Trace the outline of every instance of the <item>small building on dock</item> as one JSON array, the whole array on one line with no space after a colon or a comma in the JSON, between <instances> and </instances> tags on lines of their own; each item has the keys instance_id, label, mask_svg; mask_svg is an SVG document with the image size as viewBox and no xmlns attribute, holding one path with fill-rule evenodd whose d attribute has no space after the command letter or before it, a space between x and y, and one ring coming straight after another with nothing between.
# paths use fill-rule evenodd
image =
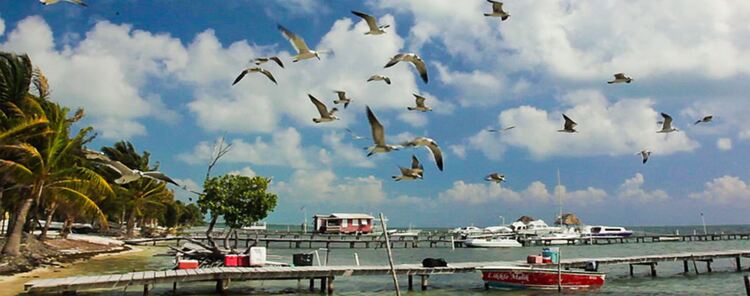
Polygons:
<instances>
[{"instance_id":1,"label":"small building on dock","mask_svg":"<svg viewBox=\"0 0 750 296\"><path fill-rule=\"evenodd\" d=\"M313 218L313 227L316 233L335 234L347 234L358 233L365 234L372 233L374 217L370 215L357 213L333 213L331 214L316 214Z\"/></svg>"}]
</instances>

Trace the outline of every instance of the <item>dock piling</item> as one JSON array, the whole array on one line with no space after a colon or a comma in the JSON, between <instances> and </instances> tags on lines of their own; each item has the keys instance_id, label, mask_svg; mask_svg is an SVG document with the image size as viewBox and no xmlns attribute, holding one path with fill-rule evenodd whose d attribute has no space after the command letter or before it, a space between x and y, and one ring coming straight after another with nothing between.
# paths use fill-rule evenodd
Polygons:
<instances>
[{"instance_id":1,"label":"dock piling","mask_svg":"<svg viewBox=\"0 0 750 296\"><path fill-rule=\"evenodd\" d=\"M738 256L735 258L736 264L736 268L737 272L741 272L742 271L741 264L741 258L742 257Z\"/></svg>"},{"instance_id":2,"label":"dock piling","mask_svg":"<svg viewBox=\"0 0 750 296\"><path fill-rule=\"evenodd\" d=\"M310 278L309 281L309 290L310 292L314 292L315 283L315 279L314 278Z\"/></svg>"},{"instance_id":3,"label":"dock piling","mask_svg":"<svg viewBox=\"0 0 750 296\"><path fill-rule=\"evenodd\" d=\"M742 277L744 278L744 283L746 294L746 295L750 296L750 277L746 275L746 276Z\"/></svg>"},{"instance_id":4,"label":"dock piling","mask_svg":"<svg viewBox=\"0 0 750 296\"><path fill-rule=\"evenodd\" d=\"M334 290L334 283L333 285L334 277L332 276L328 278L327 283L327 294L329 295L333 294Z\"/></svg>"},{"instance_id":5,"label":"dock piling","mask_svg":"<svg viewBox=\"0 0 750 296\"><path fill-rule=\"evenodd\" d=\"M429 275L421 275L421 290L423 291L427 290L429 283Z\"/></svg>"},{"instance_id":6,"label":"dock piling","mask_svg":"<svg viewBox=\"0 0 750 296\"><path fill-rule=\"evenodd\" d=\"M413 275L409 274L411 275L408 275L408 289L409 291L413 291Z\"/></svg>"}]
</instances>

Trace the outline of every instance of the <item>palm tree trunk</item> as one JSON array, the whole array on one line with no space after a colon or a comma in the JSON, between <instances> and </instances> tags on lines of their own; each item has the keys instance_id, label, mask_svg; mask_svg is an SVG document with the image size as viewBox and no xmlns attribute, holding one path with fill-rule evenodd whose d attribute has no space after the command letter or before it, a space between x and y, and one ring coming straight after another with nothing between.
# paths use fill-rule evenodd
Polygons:
<instances>
[{"instance_id":1,"label":"palm tree trunk","mask_svg":"<svg viewBox=\"0 0 750 296\"><path fill-rule=\"evenodd\" d=\"M130 237L129 238L134 236L134 231L136 219L136 213L135 209L132 209L129 215L129 217L127 221L126 233L126 237Z\"/></svg>"},{"instance_id":2,"label":"palm tree trunk","mask_svg":"<svg viewBox=\"0 0 750 296\"><path fill-rule=\"evenodd\" d=\"M57 208L57 205L54 201L51 206L51 208L47 216L47 218L44 225L38 240L45 240L47 235L47 233Z\"/></svg>"},{"instance_id":3,"label":"palm tree trunk","mask_svg":"<svg viewBox=\"0 0 750 296\"><path fill-rule=\"evenodd\" d=\"M69 233L71 232L73 218L69 216L70 217L66 217L63 227L61 231L61 236L63 239L67 239Z\"/></svg>"},{"instance_id":4,"label":"palm tree trunk","mask_svg":"<svg viewBox=\"0 0 750 296\"><path fill-rule=\"evenodd\" d=\"M27 216L35 199L37 199L42 195L43 181L40 181L34 188L31 195L22 201L14 218L13 226L3 247L1 254L8 256L19 256L24 224L25 224Z\"/></svg>"}]
</instances>

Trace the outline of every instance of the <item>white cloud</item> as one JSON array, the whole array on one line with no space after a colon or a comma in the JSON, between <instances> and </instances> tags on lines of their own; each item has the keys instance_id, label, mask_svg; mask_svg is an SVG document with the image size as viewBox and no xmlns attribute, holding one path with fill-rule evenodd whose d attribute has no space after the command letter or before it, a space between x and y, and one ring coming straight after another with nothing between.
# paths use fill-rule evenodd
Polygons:
<instances>
[{"instance_id":1,"label":"white cloud","mask_svg":"<svg viewBox=\"0 0 750 296\"><path fill-rule=\"evenodd\" d=\"M380 204L386 201L386 195L383 189L383 181L372 176L362 177L352 177L338 178L335 173L329 170L296 170L287 182L282 181L275 183L273 191L288 198L309 203L319 203L332 202L348 204Z\"/></svg>"},{"instance_id":2,"label":"white cloud","mask_svg":"<svg viewBox=\"0 0 750 296\"><path fill-rule=\"evenodd\" d=\"M449 145L448 147L452 153L458 157L460 159L465 159L466 157L466 146L464 145Z\"/></svg>"},{"instance_id":3,"label":"white cloud","mask_svg":"<svg viewBox=\"0 0 750 296\"><path fill-rule=\"evenodd\" d=\"M427 125L428 121L427 117L423 114L420 112L412 111L408 111L410 112L402 112L398 115L398 119L404 122L409 124L414 127L423 127Z\"/></svg>"},{"instance_id":4,"label":"white cloud","mask_svg":"<svg viewBox=\"0 0 750 296\"><path fill-rule=\"evenodd\" d=\"M729 204L735 206L742 206L747 205L750 200L750 189L744 181L734 176L725 175L724 176L705 183L704 187L704 191L689 194L689 198L702 200L709 204Z\"/></svg>"},{"instance_id":5,"label":"white cloud","mask_svg":"<svg viewBox=\"0 0 750 296\"><path fill-rule=\"evenodd\" d=\"M278 131L272 135L270 142L265 140L261 137L256 137L255 141L250 143L246 142L241 139L235 139L231 141L231 146L230 151L219 162L240 163L247 163L257 165L265 165L286 166L294 168L309 168L313 165L308 155L311 151L302 150L301 141L301 137L298 131L291 127L284 130ZM199 143L191 152L178 155L178 158L190 164L199 164L207 162L211 156L215 145L205 141Z\"/></svg>"},{"instance_id":6,"label":"white cloud","mask_svg":"<svg viewBox=\"0 0 750 296\"><path fill-rule=\"evenodd\" d=\"M133 29L127 25L116 25L106 22L99 22L87 33L85 39L74 45L67 44L58 50L50 27L41 17L31 16L20 21L8 35L6 42L1 46L6 50L28 53L34 65L40 67L49 79L53 99L72 107L83 107L103 136L109 138L126 138L147 133L139 119L146 117L154 117L172 121L176 119L174 111L167 109L158 96L141 90L144 84L151 78L166 79L172 71L184 66L187 57L178 39L173 38L165 34L154 34Z\"/></svg>"},{"instance_id":7,"label":"white cloud","mask_svg":"<svg viewBox=\"0 0 750 296\"><path fill-rule=\"evenodd\" d=\"M184 202L193 202L197 201L198 195L191 192L203 192L203 187L193 180L188 178L184 179L174 178L175 181L186 189L180 188L174 188L175 198Z\"/></svg>"},{"instance_id":8,"label":"white cloud","mask_svg":"<svg viewBox=\"0 0 750 296\"><path fill-rule=\"evenodd\" d=\"M505 77L499 74L494 75L480 70L474 70L470 72L450 71L448 67L438 62L434 62L435 67L438 71L441 82L459 90L460 95L459 100L462 106L479 105L489 105L498 103L514 93L505 91L508 86Z\"/></svg>"},{"instance_id":9,"label":"white cloud","mask_svg":"<svg viewBox=\"0 0 750 296\"><path fill-rule=\"evenodd\" d=\"M452 0L381 0L378 6L412 14L416 20L410 32L414 40L412 45L418 49L430 42L441 44L448 53L470 60L477 64L485 63L512 69L522 65L525 69L540 67L557 76L576 79L602 79L618 71L632 73L636 79L682 71L711 78L720 78L749 73L750 43L746 42L750 29L744 25L750 9L750 4L736 1L713 1L706 5L698 1L688 1L677 6L670 2L637 1L621 2L574 2L563 0L538 2L532 1L510 2L503 7L513 16L504 22L482 17L482 13L489 11L491 6L481 1L473 1L457 6ZM665 28L664 23L676 24ZM696 5L704 8L695 10Z\"/></svg>"},{"instance_id":10,"label":"white cloud","mask_svg":"<svg viewBox=\"0 0 750 296\"><path fill-rule=\"evenodd\" d=\"M276 1L276 5L277 4L293 14L305 15L309 15L318 12L327 10L325 3L318 0L282 0Z\"/></svg>"},{"instance_id":11,"label":"white cloud","mask_svg":"<svg viewBox=\"0 0 750 296\"><path fill-rule=\"evenodd\" d=\"M1 17L0 19L0 35L1 37L4 33L5 29L5 23L3 19Z\"/></svg>"},{"instance_id":12,"label":"white cloud","mask_svg":"<svg viewBox=\"0 0 750 296\"><path fill-rule=\"evenodd\" d=\"M663 190L645 191L642 187L645 181L643 174L637 173L633 178L627 179L621 184L618 190L617 195L620 200L628 202L644 203L661 202L669 199L669 195Z\"/></svg>"},{"instance_id":13,"label":"white cloud","mask_svg":"<svg viewBox=\"0 0 750 296\"><path fill-rule=\"evenodd\" d=\"M455 181L452 187L438 194L438 198L441 202L454 203L463 203L471 205L479 205L498 202L519 204L526 203L536 203L540 204L549 203L558 199L550 193L545 184L539 181L532 182L527 188L522 191L515 191L509 188L493 183L466 183L463 181ZM602 202L607 195L604 190L591 187L585 189L568 192L564 186L555 186L555 193L563 195L563 202L567 204L583 205Z\"/></svg>"},{"instance_id":14,"label":"white cloud","mask_svg":"<svg viewBox=\"0 0 750 296\"><path fill-rule=\"evenodd\" d=\"M369 145L369 142L363 140L352 143L344 143L344 134L334 133L329 133L323 137L323 143L328 146L334 155L334 162L342 165L369 168L374 167L374 163L367 158L363 148L365 145ZM354 143L362 145L362 147L355 147Z\"/></svg>"},{"instance_id":15,"label":"white cloud","mask_svg":"<svg viewBox=\"0 0 750 296\"><path fill-rule=\"evenodd\" d=\"M730 138L719 138L717 141L716 145L718 149L726 151L732 149L732 142Z\"/></svg>"},{"instance_id":16,"label":"white cloud","mask_svg":"<svg viewBox=\"0 0 750 296\"><path fill-rule=\"evenodd\" d=\"M193 101L187 105L196 116L201 127L210 131L259 132L272 132L282 118L287 117L299 125L339 128L346 126L364 113L364 105L369 105L378 113L388 109L403 110L405 100L412 97L412 93L419 93L414 71L407 65L383 69L383 65L403 47L403 41L392 26L393 31L377 38L362 34L367 31L365 23L354 16L356 23L350 17L337 20L319 42L308 38L307 43L310 47L333 50L336 54L323 56L320 60L313 59L292 63L289 52L291 48L287 42L280 43L282 51L272 50L267 47L249 46L246 41L239 41L226 46L222 45L213 32L209 30L198 35L187 48L189 63L179 75L195 88ZM311 119L317 116L317 111L307 98L308 92L331 107L334 95L333 90L344 90L354 100L349 107L339 113L340 121L318 125L314 124ZM248 75L234 87L228 87L250 57L278 54L285 63L286 68L282 70L272 65L267 66L280 84L275 85L260 75ZM390 76L393 82L390 86L383 83L367 83L366 79L375 72ZM386 15L379 18L382 23L394 24L393 17ZM406 119L413 123L424 124L425 120Z\"/></svg>"},{"instance_id":17,"label":"white cloud","mask_svg":"<svg viewBox=\"0 0 750 296\"><path fill-rule=\"evenodd\" d=\"M470 146L483 152L489 159L500 159L506 146L513 146L527 149L533 158L544 158L555 156L622 155L636 152L646 147L655 152L663 155L685 151L693 151L699 144L692 140L683 132L678 132L667 134L656 133L656 123L660 118L658 112L652 108L653 101L649 99L623 99L611 104L600 92L585 90L570 93L562 97L562 101L573 106L568 109L549 113L531 106L523 106L506 110L498 114L498 126L517 126L506 133L489 133L483 130L469 138ZM572 134L556 132L563 126L562 112L578 123L576 129L580 132ZM676 128L682 128L677 123Z\"/></svg>"},{"instance_id":18,"label":"white cloud","mask_svg":"<svg viewBox=\"0 0 750 296\"><path fill-rule=\"evenodd\" d=\"M257 175L255 171L253 170L248 166L246 166L239 170L234 170L227 173L227 174L232 175L244 176L249 177L254 177Z\"/></svg>"}]
</instances>

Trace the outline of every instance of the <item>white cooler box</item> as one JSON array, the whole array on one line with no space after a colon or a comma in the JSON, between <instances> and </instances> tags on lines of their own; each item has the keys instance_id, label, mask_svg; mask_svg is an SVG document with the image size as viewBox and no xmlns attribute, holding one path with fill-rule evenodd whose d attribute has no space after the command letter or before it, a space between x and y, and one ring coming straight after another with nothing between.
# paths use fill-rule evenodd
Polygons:
<instances>
[{"instance_id":1,"label":"white cooler box","mask_svg":"<svg viewBox=\"0 0 750 296\"><path fill-rule=\"evenodd\" d=\"M266 263L266 248L264 247L252 247L250 248L249 257L249 265L252 266L264 266Z\"/></svg>"}]
</instances>

